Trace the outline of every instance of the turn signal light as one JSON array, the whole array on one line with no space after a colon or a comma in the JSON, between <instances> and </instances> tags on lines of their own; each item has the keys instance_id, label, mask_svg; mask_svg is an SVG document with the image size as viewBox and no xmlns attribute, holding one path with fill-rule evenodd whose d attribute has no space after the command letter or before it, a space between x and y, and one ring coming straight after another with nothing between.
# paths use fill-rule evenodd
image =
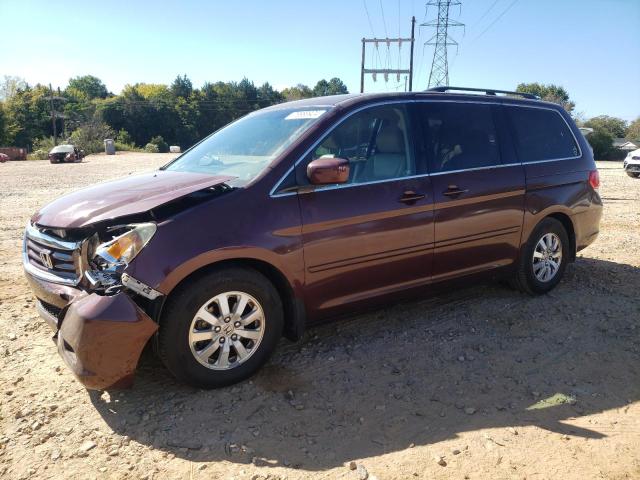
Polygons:
<instances>
[{"instance_id":1,"label":"turn signal light","mask_svg":"<svg viewBox=\"0 0 640 480\"><path fill-rule=\"evenodd\" d=\"M589 183L594 190L598 189L600 185L600 181L599 172L598 170L594 170L589 172Z\"/></svg>"}]
</instances>

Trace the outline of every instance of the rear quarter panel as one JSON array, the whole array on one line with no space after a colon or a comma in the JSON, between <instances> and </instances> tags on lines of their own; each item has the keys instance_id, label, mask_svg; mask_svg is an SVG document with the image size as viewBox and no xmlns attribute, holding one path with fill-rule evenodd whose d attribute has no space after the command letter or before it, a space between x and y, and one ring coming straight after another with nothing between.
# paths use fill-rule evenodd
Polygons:
<instances>
[{"instance_id":1,"label":"rear quarter panel","mask_svg":"<svg viewBox=\"0 0 640 480\"><path fill-rule=\"evenodd\" d=\"M525 210L523 226L522 245L526 243L532 231L541 220L550 214L559 213L567 215L571 220L574 229L577 249L583 248L597 235L602 211L602 202L597 192L593 190L589 183L589 172L596 169L591 149L584 137L566 111L560 107L552 106L556 111L565 119L580 148L580 156L576 158L545 161L524 164L526 183Z\"/></svg>"}]
</instances>

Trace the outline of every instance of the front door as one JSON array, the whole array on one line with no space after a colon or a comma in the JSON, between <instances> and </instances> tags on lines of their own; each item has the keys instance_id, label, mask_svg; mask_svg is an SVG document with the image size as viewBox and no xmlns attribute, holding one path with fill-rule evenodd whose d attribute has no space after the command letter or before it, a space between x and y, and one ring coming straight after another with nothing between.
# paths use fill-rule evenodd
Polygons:
<instances>
[{"instance_id":1,"label":"front door","mask_svg":"<svg viewBox=\"0 0 640 480\"><path fill-rule=\"evenodd\" d=\"M420 162L416 163L407 111L401 103L367 108L350 116L331 131L297 167L298 183L305 183L306 165L316 158L327 156L348 159L350 168L350 177L347 184L316 187L299 194L305 259L306 303L311 317L330 315L332 310L348 304L364 304L394 292L427 283L431 277L433 241L433 214L431 181Z\"/></svg>"},{"instance_id":2,"label":"front door","mask_svg":"<svg viewBox=\"0 0 640 480\"><path fill-rule=\"evenodd\" d=\"M427 155L434 193L435 239L433 281L440 280L507 265L514 262L518 256L523 219L525 184L524 171L505 139L500 137L496 124L502 125L500 106L480 103L424 102L418 104L420 123L424 145Z\"/></svg>"}]
</instances>

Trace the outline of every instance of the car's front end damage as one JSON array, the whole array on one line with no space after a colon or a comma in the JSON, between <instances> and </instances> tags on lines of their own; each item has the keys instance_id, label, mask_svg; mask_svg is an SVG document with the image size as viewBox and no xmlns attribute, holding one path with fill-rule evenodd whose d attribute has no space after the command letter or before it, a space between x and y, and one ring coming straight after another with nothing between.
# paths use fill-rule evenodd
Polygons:
<instances>
[{"instance_id":1,"label":"car's front end damage","mask_svg":"<svg viewBox=\"0 0 640 480\"><path fill-rule=\"evenodd\" d=\"M144 284L133 275L136 257L157 235L163 222L170 222L181 212L233 190L225 183L230 177L158 171L102 184L67 195L44 207L32 217L25 230L23 249L23 265L26 276L37 299L37 310L53 330L59 353L81 382L89 389L123 388L130 385L142 350L158 328L158 322L165 295L152 286Z\"/></svg>"},{"instance_id":2,"label":"car's front end damage","mask_svg":"<svg viewBox=\"0 0 640 480\"><path fill-rule=\"evenodd\" d=\"M164 296L125 273L126 267L153 236L155 224L148 222L141 224L132 224L67 232L62 229L45 229L29 224L24 235L23 260L25 272L37 299L38 312L53 330L59 353L67 365L87 388L102 389L130 386L141 351L157 329L156 318Z\"/></svg>"}]
</instances>

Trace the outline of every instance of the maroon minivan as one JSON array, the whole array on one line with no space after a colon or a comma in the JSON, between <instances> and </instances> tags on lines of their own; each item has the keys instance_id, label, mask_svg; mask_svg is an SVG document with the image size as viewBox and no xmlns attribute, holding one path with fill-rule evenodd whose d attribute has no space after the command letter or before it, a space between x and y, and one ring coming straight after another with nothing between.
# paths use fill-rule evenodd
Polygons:
<instances>
[{"instance_id":1,"label":"maroon minivan","mask_svg":"<svg viewBox=\"0 0 640 480\"><path fill-rule=\"evenodd\" d=\"M60 198L34 214L25 231L23 265L37 299L38 310L54 331L59 353L85 387L99 390L130 385L141 351L150 340L167 368L180 380L204 388L224 386L247 378L266 362L282 335L297 340L308 325L339 315L431 292L435 284L455 279L506 276L521 291L541 295L557 286L568 263L598 236L602 205L598 192L599 180L591 150L571 118L561 107L525 95L493 90L472 94L448 87L420 93L345 95L310 99L276 105L250 114L217 131L157 171L100 184Z\"/></svg>"}]
</instances>

